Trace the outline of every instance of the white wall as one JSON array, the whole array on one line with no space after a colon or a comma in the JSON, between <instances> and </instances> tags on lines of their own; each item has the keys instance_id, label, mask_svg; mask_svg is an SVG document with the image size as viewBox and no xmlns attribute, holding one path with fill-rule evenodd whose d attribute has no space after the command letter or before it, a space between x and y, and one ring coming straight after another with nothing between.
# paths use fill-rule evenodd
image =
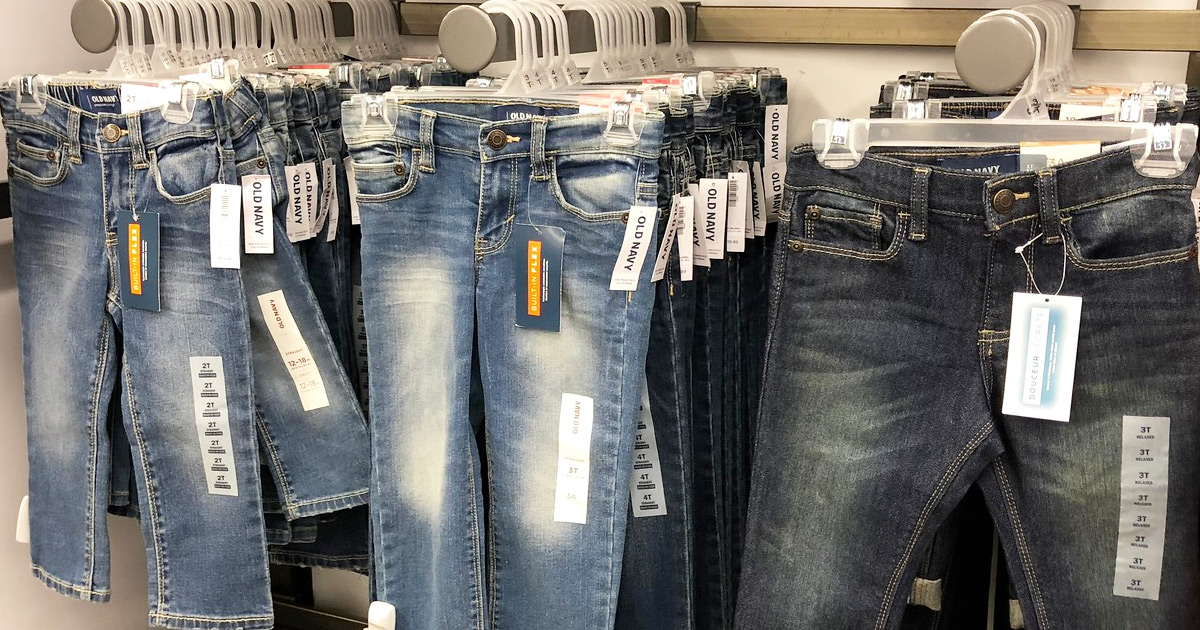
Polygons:
<instances>
[{"instance_id":1,"label":"white wall","mask_svg":"<svg viewBox=\"0 0 1200 630\"><path fill-rule=\"evenodd\" d=\"M19 322L13 273L10 220L0 222L0 322L7 323L0 331L0 609L5 629L79 628L86 630L139 630L144 627L147 611L144 554L140 534L133 521L111 518L114 601L107 605L81 603L57 595L37 582L29 573L27 548L14 542L12 535L19 500L26 492L27 478ZM877 97L879 84L909 70L953 70L952 52L948 49L771 45L697 45L697 61L703 65L778 65L790 81L790 136L793 144L804 140L814 118L864 116ZM32 72L57 72L107 67L110 56L85 54L74 41L68 24L72 0L0 0L0 79ZM1187 55L1176 53L1079 52L1077 57L1082 76L1113 81L1156 80L1183 81ZM367 605L365 578L335 571L316 571L316 595L320 608L362 617ZM1098 0L1082 2L1085 8L1195 9L1194 0ZM963 6L954 0L833 1L803 2L803 6ZM736 5L800 5L788 0L719 0L709 4ZM412 38L409 53L429 53L436 50L435 38ZM1021 4L1016 0L1003 2L971 2L969 6L999 8Z\"/></svg>"}]
</instances>

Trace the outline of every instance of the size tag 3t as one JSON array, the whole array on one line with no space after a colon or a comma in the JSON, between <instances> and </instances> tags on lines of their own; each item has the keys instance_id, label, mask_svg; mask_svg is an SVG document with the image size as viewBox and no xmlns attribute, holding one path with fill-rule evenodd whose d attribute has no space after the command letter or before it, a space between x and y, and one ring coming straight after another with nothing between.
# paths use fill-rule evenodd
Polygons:
<instances>
[{"instance_id":1,"label":"size tag 3t","mask_svg":"<svg viewBox=\"0 0 1200 630\"><path fill-rule=\"evenodd\" d=\"M1081 297L1018 293L1014 293L1003 407L1003 414L1064 422L1069 421L1082 303Z\"/></svg>"},{"instance_id":2,"label":"size tag 3t","mask_svg":"<svg viewBox=\"0 0 1200 630\"><path fill-rule=\"evenodd\" d=\"M558 227L516 224L513 228L511 240L515 278L515 322L518 327L558 332L560 324L562 265L565 242L565 231Z\"/></svg>"},{"instance_id":3,"label":"size tag 3t","mask_svg":"<svg viewBox=\"0 0 1200 630\"><path fill-rule=\"evenodd\" d=\"M554 513L553 521L582 524L586 524L590 471L590 440L593 421L594 398L564 392L561 402L558 459Z\"/></svg>"},{"instance_id":4,"label":"size tag 3t","mask_svg":"<svg viewBox=\"0 0 1200 630\"><path fill-rule=\"evenodd\" d=\"M133 212L118 211L119 260L122 304L127 307L160 312L159 272L160 260L160 245L159 214L146 211L139 212L135 220Z\"/></svg>"}]
</instances>

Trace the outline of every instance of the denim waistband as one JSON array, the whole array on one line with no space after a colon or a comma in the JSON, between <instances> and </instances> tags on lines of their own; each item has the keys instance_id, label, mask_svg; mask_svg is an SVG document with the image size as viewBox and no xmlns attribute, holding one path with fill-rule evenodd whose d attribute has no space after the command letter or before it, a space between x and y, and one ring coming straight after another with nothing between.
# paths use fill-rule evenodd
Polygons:
<instances>
[{"instance_id":1,"label":"denim waistband","mask_svg":"<svg viewBox=\"0 0 1200 630\"><path fill-rule=\"evenodd\" d=\"M387 115L392 123L394 137L397 142L412 146L480 156L483 161L529 156L539 152L545 155L589 152L626 153L654 159L661 153L665 117L655 109L647 112L641 135L633 146L621 146L605 141L609 118L605 113L578 113L578 108L560 103L518 102L501 99L455 99L444 100L422 99L417 101L388 103ZM363 133L364 109L352 102L343 106L343 122L347 143L371 142L376 136ZM497 108L538 108L537 115L522 111L523 118L495 120ZM529 138L530 142L508 141L498 150L489 146L488 138L497 129L511 137L521 139Z\"/></svg>"},{"instance_id":2,"label":"denim waistband","mask_svg":"<svg viewBox=\"0 0 1200 630\"><path fill-rule=\"evenodd\" d=\"M291 115L290 116L291 122L300 124L307 123L317 123L321 115L321 106L324 100L323 94L318 103L318 95L311 86L296 85L292 88L290 98Z\"/></svg>"},{"instance_id":3,"label":"denim waistband","mask_svg":"<svg viewBox=\"0 0 1200 630\"><path fill-rule=\"evenodd\" d=\"M1184 172L1175 178L1148 178L1136 171L1130 149L1120 149L1043 170L994 175L947 169L935 165L943 158L959 159L1020 153L1016 147L990 149L925 149L905 148L870 150L856 167L843 170L827 169L819 165L812 146L801 146L792 151L786 178L787 187L793 191L825 190L910 209L915 215L930 210L984 218L989 231L1035 215L1063 214L1152 190L1190 190L1196 186L1199 160L1195 157ZM1008 190L1003 195L1007 209L1001 213L993 202L999 193Z\"/></svg>"},{"instance_id":4,"label":"denim waistband","mask_svg":"<svg viewBox=\"0 0 1200 630\"><path fill-rule=\"evenodd\" d=\"M48 86L44 113L26 114L17 107L17 87L10 87L0 92L0 109L3 113L5 127L10 131L29 131L49 134L61 139L73 162L81 160L81 149L104 153L133 151L145 158L145 151L183 137L204 137L223 138L229 135L223 95L214 91L203 91L197 96L191 118L186 122L172 122L165 119L159 109L154 108L128 114L94 113L73 105L82 89L120 88L118 84L53 82ZM120 132L115 140L110 140L112 131L113 124Z\"/></svg>"},{"instance_id":5,"label":"denim waistband","mask_svg":"<svg viewBox=\"0 0 1200 630\"><path fill-rule=\"evenodd\" d=\"M262 106L251 85L244 81L239 81L225 96L226 110L231 138L236 140L248 133L255 133L267 119Z\"/></svg>"},{"instance_id":6,"label":"denim waistband","mask_svg":"<svg viewBox=\"0 0 1200 630\"><path fill-rule=\"evenodd\" d=\"M729 121L726 109L728 98L728 93L720 92L709 97L708 107L702 111L697 110L694 115L694 128L697 133L718 133L725 130Z\"/></svg>"},{"instance_id":7,"label":"denim waistband","mask_svg":"<svg viewBox=\"0 0 1200 630\"><path fill-rule=\"evenodd\" d=\"M279 129L286 129L291 121L291 104L290 88L283 86L271 86L273 87L255 88L255 94L263 108L272 127Z\"/></svg>"}]
</instances>

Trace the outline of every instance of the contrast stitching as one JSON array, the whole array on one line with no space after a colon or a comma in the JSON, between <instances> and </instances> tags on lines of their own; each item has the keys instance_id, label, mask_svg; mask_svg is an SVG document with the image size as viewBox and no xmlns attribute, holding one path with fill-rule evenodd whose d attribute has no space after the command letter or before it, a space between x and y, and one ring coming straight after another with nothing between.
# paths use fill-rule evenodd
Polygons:
<instances>
[{"instance_id":1,"label":"contrast stitching","mask_svg":"<svg viewBox=\"0 0 1200 630\"><path fill-rule=\"evenodd\" d=\"M1076 205L1061 210L1065 213L1085 210L1118 200L1127 198L1141 194L1151 192L1162 192L1175 191L1190 192L1193 188L1193 186L1175 184L1169 185L1158 185L1146 186L1134 189L1124 190L1120 193Z\"/></svg>"},{"instance_id":2,"label":"contrast stitching","mask_svg":"<svg viewBox=\"0 0 1200 630\"><path fill-rule=\"evenodd\" d=\"M997 462L995 468L997 473L999 485L1004 498L1006 510L1012 523L1014 534L1018 544L1018 551L1029 585L1030 595L1033 599L1038 619L1038 625L1041 630L1047 630L1051 627L1046 614L1044 602L1036 572L1033 565L1032 556L1028 548L1016 503L1013 497L1003 462Z\"/></svg>"},{"instance_id":3,"label":"contrast stitching","mask_svg":"<svg viewBox=\"0 0 1200 630\"><path fill-rule=\"evenodd\" d=\"M101 590L96 590L80 587L55 577L44 568L36 564L31 564L32 569L39 579L42 579L77 593L107 597L111 595L111 590L107 589Z\"/></svg>"},{"instance_id":4,"label":"contrast stitching","mask_svg":"<svg viewBox=\"0 0 1200 630\"><path fill-rule=\"evenodd\" d=\"M1190 245L1186 249L1170 253L1154 254L1143 257L1132 258L1124 261L1119 260L1103 262L1097 261L1089 261L1083 258L1076 245L1072 243L1067 248L1068 257L1074 265L1082 269L1100 271L1116 271L1136 269L1159 265L1176 263L1189 260L1196 250L1196 245Z\"/></svg>"},{"instance_id":5,"label":"contrast stitching","mask_svg":"<svg viewBox=\"0 0 1200 630\"><path fill-rule=\"evenodd\" d=\"M128 406L130 413L130 420L134 430L135 440L141 461L141 466L146 487L144 499L149 509L149 517L151 521L151 528L155 561L156 588L157 594L157 608L165 607L165 574L159 534L161 529L150 467L145 447L145 438L142 432L136 401L132 387L132 380L128 362L124 361L123 369Z\"/></svg>"}]
</instances>

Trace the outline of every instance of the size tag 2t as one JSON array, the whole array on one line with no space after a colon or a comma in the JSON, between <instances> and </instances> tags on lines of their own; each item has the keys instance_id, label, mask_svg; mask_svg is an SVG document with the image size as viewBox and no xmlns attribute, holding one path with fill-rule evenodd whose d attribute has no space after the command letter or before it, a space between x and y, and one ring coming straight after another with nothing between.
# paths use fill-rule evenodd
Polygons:
<instances>
[{"instance_id":1,"label":"size tag 2t","mask_svg":"<svg viewBox=\"0 0 1200 630\"><path fill-rule=\"evenodd\" d=\"M273 254L273 220L272 183L269 175L246 175L241 178L242 204L244 223L245 254Z\"/></svg>"},{"instance_id":2,"label":"size tag 2t","mask_svg":"<svg viewBox=\"0 0 1200 630\"><path fill-rule=\"evenodd\" d=\"M609 289L613 291L637 291L641 271L648 251L652 246L652 238L655 232L655 223L657 219L657 207L630 207L624 239L612 272Z\"/></svg>"},{"instance_id":3,"label":"size tag 2t","mask_svg":"<svg viewBox=\"0 0 1200 630\"><path fill-rule=\"evenodd\" d=\"M315 360L300 331L291 313L283 289L258 296L260 307L265 321L283 361L286 366L296 388L305 412L330 406L324 384Z\"/></svg>"},{"instance_id":4,"label":"size tag 2t","mask_svg":"<svg viewBox=\"0 0 1200 630\"><path fill-rule=\"evenodd\" d=\"M564 392L561 403L558 454L558 466L553 521L586 524L590 469L590 440L593 421L594 398Z\"/></svg>"},{"instance_id":5,"label":"size tag 2t","mask_svg":"<svg viewBox=\"0 0 1200 630\"><path fill-rule=\"evenodd\" d=\"M210 191L210 263L213 268L239 269L241 254L241 232L242 228L241 213L242 192L240 185L212 184Z\"/></svg>"},{"instance_id":6,"label":"size tag 2t","mask_svg":"<svg viewBox=\"0 0 1200 630\"><path fill-rule=\"evenodd\" d=\"M195 419L204 465L209 494L231 496L238 496L238 484L231 436L222 356L195 356L190 358L190 370L193 392Z\"/></svg>"},{"instance_id":7,"label":"size tag 2t","mask_svg":"<svg viewBox=\"0 0 1200 630\"><path fill-rule=\"evenodd\" d=\"M1121 467L1121 505L1113 593L1118 596L1154 600L1159 600L1167 514L1170 417L1152 417L1124 416Z\"/></svg>"},{"instance_id":8,"label":"size tag 2t","mask_svg":"<svg viewBox=\"0 0 1200 630\"><path fill-rule=\"evenodd\" d=\"M121 294L123 306L156 312L160 310L159 272L160 262L160 245L159 214L146 211L139 212L135 221L132 211L118 211L119 263L121 275Z\"/></svg>"},{"instance_id":9,"label":"size tag 2t","mask_svg":"<svg viewBox=\"0 0 1200 630\"><path fill-rule=\"evenodd\" d=\"M1081 297L1018 293L1014 292L1005 388L1002 412L1009 415L1065 422L1069 421L1082 303Z\"/></svg>"},{"instance_id":10,"label":"size tag 2t","mask_svg":"<svg viewBox=\"0 0 1200 630\"><path fill-rule=\"evenodd\" d=\"M641 401L634 442L634 464L630 484L631 504L634 517L663 516L667 514L661 467L650 404L647 384L643 378Z\"/></svg>"},{"instance_id":11,"label":"size tag 2t","mask_svg":"<svg viewBox=\"0 0 1200 630\"><path fill-rule=\"evenodd\" d=\"M565 231L557 227L514 224L511 238L515 279L515 322L517 327L559 332L560 327L562 267L565 244Z\"/></svg>"}]
</instances>

